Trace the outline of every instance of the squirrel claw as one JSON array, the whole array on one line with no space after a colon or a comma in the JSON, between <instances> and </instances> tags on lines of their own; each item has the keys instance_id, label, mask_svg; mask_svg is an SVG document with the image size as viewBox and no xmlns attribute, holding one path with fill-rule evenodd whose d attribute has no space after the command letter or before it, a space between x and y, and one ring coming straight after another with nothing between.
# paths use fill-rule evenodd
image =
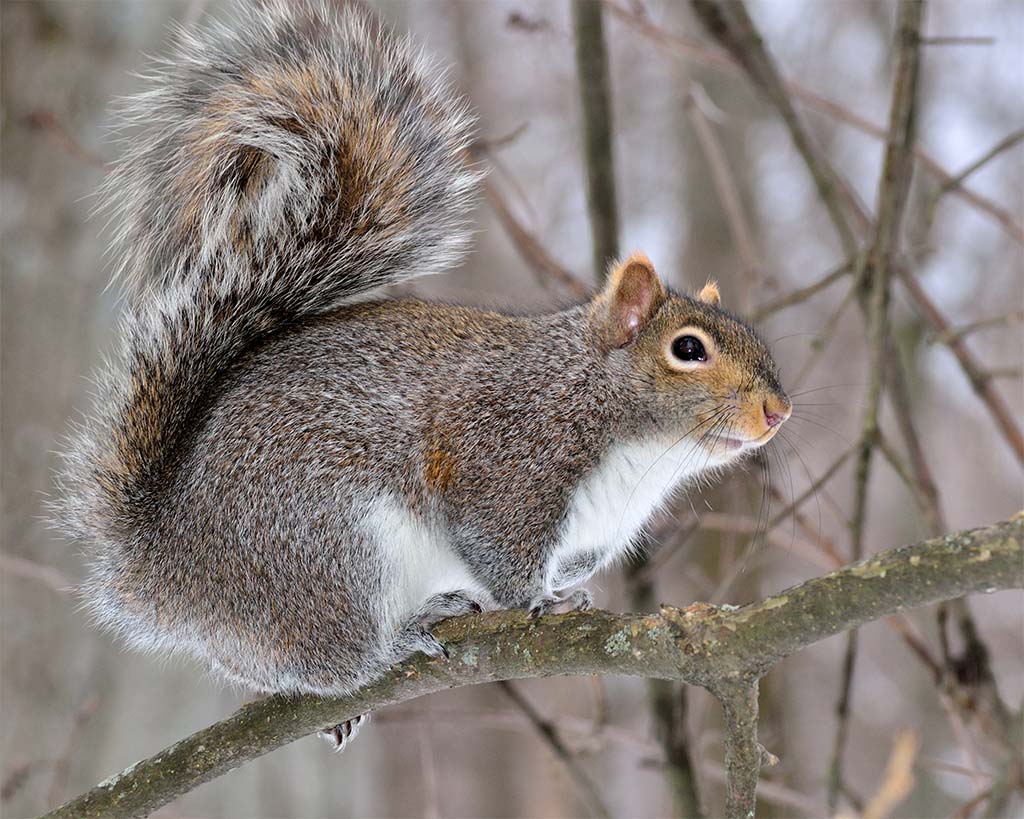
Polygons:
<instances>
[{"instance_id":1,"label":"squirrel claw","mask_svg":"<svg viewBox=\"0 0 1024 819\"><path fill-rule=\"evenodd\" d=\"M542 595L531 601L529 612L530 619L536 619L549 613L562 601L559 597L552 595Z\"/></svg>"},{"instance_id":2,"label":"squirrel claw","mask_svg":"<svg viewBox=\"0 0 1024 819\"><path fill-rule=\"evenodd\" d=\"M318 735L330 744L334 753L340 753L355 739L361 727L370 721L370 713L365 713L349 720L319 731Z\"/></svg>"},{"instance_id":3,"label":"squirrel claw","mask_svg":"<svg viewBox=\"0 0 1024 819\"><path fill-rule=\"evenodd\" d=\"M419 636L419 641L418 650L430 657L436 658L442 656L446 659L450 659L450 653L448 648L442 643L428 630L424 629Z\"/></svg>"}]
</instances>

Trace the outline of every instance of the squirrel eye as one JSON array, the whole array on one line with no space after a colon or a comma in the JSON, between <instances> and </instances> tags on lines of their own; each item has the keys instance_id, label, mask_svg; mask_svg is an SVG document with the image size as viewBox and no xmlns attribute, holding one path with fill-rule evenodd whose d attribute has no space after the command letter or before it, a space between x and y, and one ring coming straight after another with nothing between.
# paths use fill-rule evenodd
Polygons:
<instances>
[{"instance_id":1,"label":"squirrel eye","mask_svg":"<svg viewBox=\"0 0 1024 819\"><path fill-rule=\"evenodd\" d=\"M694 336L685 335L687 336L681 336L673 341L671 349L674 357L681 361L688 362L702 362L707 361L707 354L704 346L700 339Z\"/></svg>"}]
</instances>

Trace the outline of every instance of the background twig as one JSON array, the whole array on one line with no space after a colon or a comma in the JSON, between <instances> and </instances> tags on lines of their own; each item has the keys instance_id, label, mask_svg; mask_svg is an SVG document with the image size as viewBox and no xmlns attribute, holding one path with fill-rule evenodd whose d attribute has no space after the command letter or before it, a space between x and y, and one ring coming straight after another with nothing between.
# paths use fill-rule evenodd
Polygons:
<instances>
[{"instance_id":1,"label":"background twig","mask_svg":"<svg viewBox=\"0 0 1024 819\"><path fill-rule=\"evenodd\" d=\"M589 211L593 246L593 264L598 284L602 283L608 264L618 257L619 249L616 194L607 57L604 39L602 4L591 0L573 0L572 6L577 70L584 140L584 151Z\"/></svg>"}]
</instances>

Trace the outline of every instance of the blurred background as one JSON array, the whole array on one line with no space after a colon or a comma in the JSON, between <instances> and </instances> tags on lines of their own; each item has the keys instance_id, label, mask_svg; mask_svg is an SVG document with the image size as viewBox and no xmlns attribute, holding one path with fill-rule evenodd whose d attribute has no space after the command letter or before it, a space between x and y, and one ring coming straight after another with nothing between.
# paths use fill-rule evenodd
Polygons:
<instances>
[{"instance_id":1,"label":"blurred background","mask_svg":"<svg viewBox=\"0 0 1024 819\"><path fill-rule=\"evenodd\" d=\"M86 623L69 589L83 573L83 557L47 529L45 506L62 434L89 400L91 371L117 344L118 308L101 220L90 218L94 192L119 151L109 130L114 99L141 89L146 54L166 53L171 23L192 26L224 13L225 3L167 0L29 0L2 4L2 447L2 815L32 816L229 713L247 698L190 664L129 654ZM382 711L348 752L336 757L315 737L299 741L195 791L160 811L161 817L574 816L658 817L683 812L675 750L685 746L704 812L716 816L724 807L719 707L700 689L660 691L670 722L654 717L642 679L541 680L449 692ZM918 161L903 236L904 259L950 328L939 332L904 286L894 288L894 339L907 376L908 404L949 530L1004 519L1022 507L1021 465L947 344L961 338L1018 425L1021 419L1024 147L1024 68L1024 5L1018 0L935 0L927 11L926 34L939 39L923 51ZM778 115L707 39L685 2L614 2L605 6L622 250L644 248L671 285L689 290L717 277L727 306L747 314L821 278L846 260L807 170ZM392 28L409 32L452 67L452 78L474 102L492 173L479 209L477 249L457 272L414 286L416 295L530 310L552 309L572 295L557 271L594 281L572 24L568 2L423 0L371 3ZM766 510L756 465L684 498L655 530L643 589L618 570L592 582L601 607L628 611L639 598L683 605L695 600L743 604L829 570L849 555L853 475L850 459L799 508L750 544L758 516L770 519L818 480L857 440L867 378L864 321L846 276L760 322L791 390L808 390L769 459L774 496ZM992 727L991 684L965 709L936 679L927 659L963 650L954 628L945 647L932 610L862 628L852 688L839 813L856 816L884 784L887 759L902 728L918 740L910 794L891 811L898 816L972 815L999 774L1006 754ZM759 0L748 7L785 77L799 83L796 105L817 145L869 211L874 209L892 81L894 2ZM779 664L762 683L760 740L782 763L764 774L759 807L764 816L824 816L846 639L838 636ZM998 700L1015 712L1024 698L1024 593L1004 592L969 601L981 637L989 650ZM869 487L865 549L870 551L927 537L930 525L913 491L886 459L877 457ZM881 425L900 453L906 444L887 399ZM958 188L941 185L1010 139ZM568 765L537 729L550 723Z\"/></svg>"}]
</instances>

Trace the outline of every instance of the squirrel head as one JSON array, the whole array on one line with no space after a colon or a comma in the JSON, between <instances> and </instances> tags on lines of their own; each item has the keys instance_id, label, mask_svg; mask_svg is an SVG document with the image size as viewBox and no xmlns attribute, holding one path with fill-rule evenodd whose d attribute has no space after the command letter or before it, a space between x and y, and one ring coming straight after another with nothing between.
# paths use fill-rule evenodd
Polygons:
<instances>
[{"instance_id":1,"label":"squirrel head","mask_svg":"<svg viewBox=\"0 0 1024 819\"><path fill-rule=\"evenodd\" d=\"M673 439L690 440L707 452L709 465L720 465L768 443L791 413L793 405L780 384L776 365L767 347L750 326L721 307L719 290L711 281L693 298L674 293L662 284L650 260L643 253L635 253L612 267L605 289L592 300L589 317L596 342L611 367L617 369L640 417Z\"/></svg>"}]
</instances>

